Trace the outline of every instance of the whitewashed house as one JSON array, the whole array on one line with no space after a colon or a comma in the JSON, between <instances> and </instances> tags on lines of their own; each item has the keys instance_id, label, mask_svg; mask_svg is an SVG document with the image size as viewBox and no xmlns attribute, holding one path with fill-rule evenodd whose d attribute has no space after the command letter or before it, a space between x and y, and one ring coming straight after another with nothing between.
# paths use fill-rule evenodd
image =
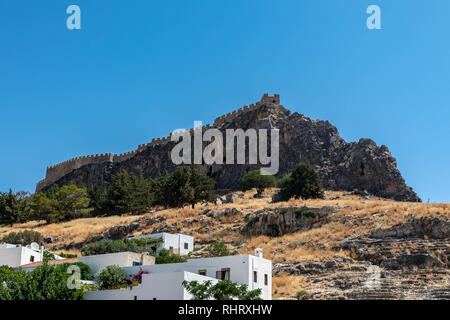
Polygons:
<instances>
[{"instance_id":1,"label":"whitewashed house","mask_svg":"<svg viewBox=\"0 0 450 320\"><path fill-rule=\"evenodd\" d=\"M0 245L0 266L5 265L11 267L15 267L35 262L38 262L43 260L44 247L34 246L25 246L5 243Z\"/></svg>"},{"instance_id":2,"label":"whitewashed house","mask_svg":"<svg viewBox=\"0 0 450 320\"><path fill-rule=\"evenodd\" d=\"M146 266L124 267L123 269L128 277L137 274L141 269L149 273L142 276L142 283L138 286L131 289L92 291L85 294L86 300L109 300L113 299L126 300L146 300L161 299L182 300L191 298L182 285L183 280L191 281L196 280L201 282L209 280L213 282L220 280L230 280L239 284L246 284L249 290L261 288L261 298L269 301L272 297L272 261L262 258L262 249L256 249L254 255L243 255L194 259L189 259L184 263L159 264Z\"/></svg>"},{"instance_id":3,"label":"whitewashed house","mask_svg":"<svg viewBox=\"0 0 450 320\"><path fill-rule=\"evenodd\" d=\"M161 243L156 244L156 253L158 254L162 249L166 249L175 254L182 255L186 255L194 249L194 237L182 234L176 234L166 233L159 233L137 236L129 239L162 239Z\"/></svg>"}]
</instances>

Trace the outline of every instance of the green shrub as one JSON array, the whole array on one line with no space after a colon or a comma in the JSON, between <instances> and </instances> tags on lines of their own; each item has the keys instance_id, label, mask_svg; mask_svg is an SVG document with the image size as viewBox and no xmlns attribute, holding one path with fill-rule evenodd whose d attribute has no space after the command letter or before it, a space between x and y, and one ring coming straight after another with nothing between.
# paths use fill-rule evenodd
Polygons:
<instances>
[{"instance_id":1,"label":"green shrub","mask_svg":"<svg viewBox=\"0 0 450 320\"><path fill-rule=\"evenodd\" d=\"M303 216L309 218L315 218L316 216L317 215L313 212L309 210L300 208L296 210L296 216Z\"/></svg>"},{"instance_id":2,"label":"green shrub","mask_svg":"<svg viewBox=\"0 0 450 320\"><path fill-rule=\"evenodd\" d=\"M156 249L156 244L160 242L160 240L138 239L132 239L112 240L107 239L96 242L87 244L82 247L81 251L83 256L97 255L102 254L121 252L127 251L140 253L143 252L154 253L155 247Z\"/></svg>"},{"instance_id":3,"label":"green shrub","mask_svg":"<svg viewBox=\"0 0 450 320\"><path fill-rule=\"evenodd\" d=\"M46 262L51 261L49 260L54 260L56 259L54 254L51 252L46 250L45 252L44 250L43 257L43 261Z\"/></svg>"},{"instance_id":4,"label":"green shrub","mask_svg":"<svg viewBox=\"0 0 450 320\"><path fill-rule=\"evenodd\" d=\"M100 289L104 290L105 289L112 289L122 285L126 284L126 275L122 269L118 265L113 265L105 268L98 272L95 277Z\"/></svg>"},{"instance_id":5,"label":"green shrub","mask_svg":"<svg viewBox=\"0 0 450 320\"><path fill-rule=\"evenodd\" d=\"M59 255L60 257L68 259L72 258L76 258L78 257L77 254L73 254L61 252Z\"/></svg>"},{"instance_id":6,"label":"green shrub","mask_svg":"<svg viewBox=\"0 0 450 320\"><path fill-rule=\"evenodd\" d=\"M226 256L230 256L231 254L226 245L224 242L214 241L216 242L211 243L206 249L206 251L209 257L215 257Z\"/></svg>"},{"instance_id":7,"label":"green shrub","mask_svg":"<svg viewBox=\"0 0 450 320\"><path fill-rule=\"evenodd\" d=\"M158 264L177 263L181 263L186 261L186 258L179 255L173 254L171 254L169 250L165 249L162 249L159 253L159 255L155 257L155 263Z\"/></svg>"},{"instance_id":8,"label":"green shrub","mask_svg":"<svg viewBox=\"0 0 450 320\"><path fill-rule=\"evenodd\" d=\"M3 238L3 242L9 243L12 244L17 244L28 245L34 242L38 243L38 244L42 243L43 239L43 235L40 233L36 231L32 230L26 230L24 231L14 232L10 232L8 235Z\"/></svg>"},{"instance_id":9,"label":"green shrub","mask_svg":"<svg viewBox=\"0 0 450 320\"><path fill-rule=\"evenodd\" d=\"M307 291L303 290L299 291L296 294L296 298L299 300L303 299L304 297L308 296L308 295Z\"/></svg>"},{"instance_id":10,"label":"green shrub","mask_svg":"<svg viewBox=\"0 0 450 320\"><path fill-rule=\"evenodd\" d=\"M300 164L296 166L296 167L280 184L280 196L282 201L286 201L293 197L297 198L307 199L324 198L324 193L321 180L319 174L311 166L304 164Z\"/></svg>"}]
</instances>

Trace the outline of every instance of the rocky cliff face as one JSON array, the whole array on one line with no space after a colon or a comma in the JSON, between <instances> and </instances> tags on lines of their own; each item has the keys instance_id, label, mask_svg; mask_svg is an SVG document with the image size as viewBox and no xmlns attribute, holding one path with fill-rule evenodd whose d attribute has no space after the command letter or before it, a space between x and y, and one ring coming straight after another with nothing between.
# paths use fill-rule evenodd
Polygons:
<instances>
[{"instance_id":1,"label":"rocky cliff face","mask_svg":"<svg viewBox=\"0 0 450 320\"><path fill-rule=\"evenodd\" d=\"M269 129L276 128L280 130L280 169L277 177L281 176L294 168L296 164L303 162L314 166L319 172L323 179L325 188L333 190L351 190L355 189L366 190L374 195L401 201L421 201L411 188L407 186L396 166L396 161L386 146L377 146L371 139L361 139L357 142L346 143L340 136L336 128L327 121L313 120L298 113L292 113L280 104L278 96L270 97L266 95L254 106L217 119L212 127L219 129L225 138L225 129L245 129L253 128L258 129L264 128ZM101 184L108 180L112 174L121 170L126 170L130 172L142 172L145 177L154 177L166 171L171 172L176 168L170 157L170 152L175 144L169 141L162 143L154 144L142 149L129 159L119 163L110 162L89 164L74 170L55 182L60 185L70 183ZM261 167L257 165L227 165L197 165L198 169L204 173L212 174L216 180L218 189L238 189L242 175L249 171Z\"/></svg>"}]
</instances>

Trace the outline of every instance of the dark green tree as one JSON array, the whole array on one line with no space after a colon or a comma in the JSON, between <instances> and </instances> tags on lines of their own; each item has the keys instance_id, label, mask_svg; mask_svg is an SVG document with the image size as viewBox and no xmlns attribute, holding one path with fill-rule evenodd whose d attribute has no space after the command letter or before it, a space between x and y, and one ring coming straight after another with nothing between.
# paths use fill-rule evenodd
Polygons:
<instances>
[{"instance_id":1,"label":"dark green tree","mask_svg":"<svg viewBox=\"0 0 450 320\"><path fill-rule=\"evenodd\" d=\"M110 214L115 214L130 213L137 214L145 212L150 206L152 202L152 196L150 192L150 183L141 174L133 175L123 170L113 176L110 183L107 186L107 208Z\"/></svg>"},{"instance_id":2,"label":"dark green tree","mask_svg":"<svg viewBox=\"0 0 450 320\"><path fill-rule=\"evenodd\" d=\"M283 181L280 187L280 196L282 201L286 201L293 197L297 198L307 199L324 198L324 191L322 186L322 182L318 173L314 168L306 164L299 164L287 177L283 178Z\"/></svg>"},{"instance_id":3,"label":"dark green tree","mask_svg":"<svg viewBox=\"0 0 450 320\"><path fill-rule=\"evenodd\" d=\"M213 202L216 200L216 196L213 191L216 181L212 178L202 174L194 168L192 166L191 171L191 185L194 190L194 197L191 203L193 209L197 203L202 203Z\"/></svg>"},{"instance_id":4,"label":"dark green tree","mask_svg":"<svg viewBox=\"0 0 450 320\"><path fill-rule=\"evenodd\" d=\"M187 204L191 204L194 200L195 191L192 185L192 172L190 168L185 166L177 167L174 173L171 175L168 186L168 192L169 198L168 205L171 207L182 207Z\"/></svg>"},{"instance_id":5,"label":"dark green tree","mask_svg":"<svg viewBox=\"0 0 450 320\"><path fill-rule=\"evenodd\" d=\"M241 182L241 190L246 191L256 187L257 193L260 197L264 191L264 189L272 187L276 187L277 183L276 178L271 175L262 175L260 168L249 172L242 177Z\"/></svg>"},{"instance_id":6,"label":"dark green tree","mask_svg":"<svg viewBox=\"0 0 450 320\"><path fill-rule=\"evenodd\" d=\"M225 256L229 256L232 254L231 253L228 249L225 243L220 241L215 241L212 243L205 249L209 257L216 257Z\"/></svg>"},{"instance_id":7,"label":"dark green tree","mask_svg":"<svg viewBox=\"0 0 450 320\"><path fill-rule=\"evenodd\" d=\"M44 220L48 223L56 223L89 216L92 210L89 206L90 202L86 188L78 187L74 185L67 185L60 188L54 188L52 192L34 194L31 201L32 215L34 219Z\"/></svg>"},{"instance_id":8,"label":"dark green tree","mask_svg":"<svg viewBox=\"0 0 450 320\"><path fill-rule=\"evenodd\" d=\"M10 189L8 193L0 193L0 224L6 224L11 226L15 223L26 222L29 218L30 214L29 195L25 192L21 191L17 193L15 193Z\"/></svg>"}]
</instances>

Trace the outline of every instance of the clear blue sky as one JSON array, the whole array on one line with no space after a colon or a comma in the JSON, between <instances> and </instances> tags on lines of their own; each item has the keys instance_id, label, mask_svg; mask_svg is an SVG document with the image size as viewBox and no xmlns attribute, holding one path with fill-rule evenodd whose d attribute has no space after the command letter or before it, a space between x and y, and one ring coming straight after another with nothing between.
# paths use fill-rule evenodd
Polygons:
<instances>
[{"instance_id":1,"label":"clear blue sky","mask_svg":"<svg viewBox=\"0 0 450 320\"><path fill-rule=\"evenodd\" d=\"M241 0L139 1L47 0L39 1L1 0L0 5L0 106L1 124L0 191L21 190L34 191L35 183L44 177L46 167L76 156L108 152L119 153L131 150L155 137L166 136L175 128L191 128L195 119L209 124L215 117L256 101L266 92L280 94L284 106L315 119L330 120L348 142L365 136L389 147L403 176L424 201L450 202L450 146L449 137L450 101L450 0L415 0L328 0ZM66 8L71 4L80 5L82 12L82 30L69 31L66 27ZM382 15L382 30L369 31L366 27L366 9L369 4L379 4Z\"/></svg>"}]
</instances>

